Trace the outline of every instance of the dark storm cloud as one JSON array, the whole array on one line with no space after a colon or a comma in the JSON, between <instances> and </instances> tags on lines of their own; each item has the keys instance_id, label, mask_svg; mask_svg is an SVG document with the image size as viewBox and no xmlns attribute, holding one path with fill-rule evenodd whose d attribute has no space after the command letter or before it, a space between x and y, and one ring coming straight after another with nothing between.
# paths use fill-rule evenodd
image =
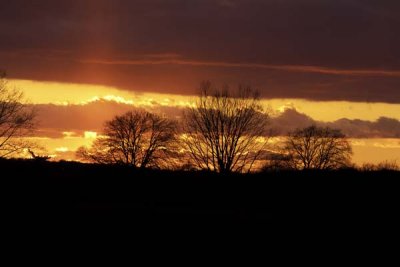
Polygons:
<instances>
[{"instance_id":1,"label":"dark storm cloud","mask_svg":"<svg viewBox=\"0 0 400 267\"><path fill-rule=\"evenodd\" d=\"M265 97L297 97L322 100L334 100L375 101L400 103L400 1L390 0L229 0L153 0L139 1L117 0L54 1L46 0L29 1L13 0L2 4L0 11L0 68L6 68L11 77L44 80L98 83L117 86L127 89L169 92L192 93L199 82L204 79L232 83L250 83L261 88Z\"/></svg>"}]
</instances>

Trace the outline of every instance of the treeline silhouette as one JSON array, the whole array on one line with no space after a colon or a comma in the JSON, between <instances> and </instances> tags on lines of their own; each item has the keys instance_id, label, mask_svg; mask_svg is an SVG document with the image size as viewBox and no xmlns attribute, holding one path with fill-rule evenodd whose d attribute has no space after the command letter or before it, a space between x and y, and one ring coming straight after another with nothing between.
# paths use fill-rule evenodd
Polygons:
<instances>
[{"instance_id":1,"label":"treeline silhouette","mask_svg":"<svg viewBox=\"0 0 400 267\"><path fill-rule=\"evenodd\" d=\"M271 131L268 127L269 113L261 106L258 92L250 87L239 86L238 91L232 91L228 87L216 88L209 82L202 82L200 89L200 93L195 105L187 109L179 121L175 121L159 115L143 111L131 111L115 117L111 120L106 122L102 135L95 141L91 147L80 147L76 154L81 161L109 164L129 165L139 168L147 168L181 170L206 170L226 174L234 172L244 173L267 168L295 170L306 169L339 169L351 166L351 160L352 150L349 142L340 130L313 126L302 129L298 129L288 135L282 143L270 143Z\"/></svg>"}]
</instances>

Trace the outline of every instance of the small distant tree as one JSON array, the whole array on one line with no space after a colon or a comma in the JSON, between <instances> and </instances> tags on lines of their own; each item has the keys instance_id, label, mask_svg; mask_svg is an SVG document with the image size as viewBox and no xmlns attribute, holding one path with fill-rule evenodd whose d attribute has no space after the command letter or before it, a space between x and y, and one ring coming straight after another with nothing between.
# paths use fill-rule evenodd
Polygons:
<instances>
[{"instance_id":1,"label":"small distant tree","mask_svg":"<svg viewBox=\"0 0 400 267\"><path fill-rule=\"evenodd\" d=\"M161 167L165 161L170 151L169 148L174 144L176 125L173 121L155 114L143 111L130 111L120 116L116 116L112 120L105 122L104 135L96 139L90 149L82 147L78 149L77 154L78 158L92 162L103 163L114 163L134 166L139 168L152 167Z\"/></svg>"},{"instance_id":2,"label":"small distant tree","mask_svg":"<svg viewBox=\"0 0 400 267\"><path fill-rule=\"evenodd\" d=\"M201 85L201 92L195 106L184 113L183 129L184 135L183 142L193 165L200 169L205 169L215 171L220 173L243 172L251 170L255 161L259 158L267 143L266 134L266 128L268 121L268 116L264 111L259 102L259 96L258 92L249 87L239 87L235 94L228 87L221 89L213 88L210 82L203 82Z\"/></svg>"},{"instance_id":3,"label":"small distant tree","mask_svg":"<svg viewBox=\"0 0 400 267\"><path fill-rule=\"evenodd\" d=\"M314 126L311 126L306 128L297 130L289 134L284 144L284 161L288 167L298 169L335 169L348 166L349 167L352 153L352 149L344 134L342 134L340 130L328 128L322 128Z\"/></svg>"},{"instance_id":4,"label":"small distant tree","mask_svg":"<svg viewBox=\"0 0 400 267\"><path fill-rule=\"evenodd\" d=\"M48 160L52 158L51 157L47 155L38 155L30 148L27 149L27 150L30 155L31 155L31 159L38 162L43 162Z\"/></svg>"},{"instance_id":5,"label":"small distant tree","mask_svg":"<svg viewBox=\"0 0 400 267\"><path fill-rule=\"evenodd\" d=\"M4 72L0 71L0 158L10 157L19 153L26 149L33 147L31 143L22 138L25 137L33 130L35 114L34 110L26 105L23 94L20 90L10 88L7 83Z\"/></svg>"}]
</instances>

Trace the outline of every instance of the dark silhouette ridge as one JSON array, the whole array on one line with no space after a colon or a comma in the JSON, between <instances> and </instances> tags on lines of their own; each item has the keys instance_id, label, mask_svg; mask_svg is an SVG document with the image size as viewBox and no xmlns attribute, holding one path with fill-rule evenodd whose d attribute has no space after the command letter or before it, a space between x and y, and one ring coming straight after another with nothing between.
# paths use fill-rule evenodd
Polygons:
<instances>
[{"instance_id":1,"label":"dark silhouette ridge","mask_svg":"<svg viewBox=\"0 0 400 267\"><path fill-rule=\"evenodd\" d=\"M5 207L14 217L24 217L61 216L69 219L71 215L85 218L94 217L126 223L135 222L165 222L169 221L190 222L213 222L226 221L232 223L250 222L296 224L301 221L314 219L339 221L345 219L361 218L386 220L396 216L394 211L400 200L398 189L400 185L400 171L359 171L352 169L329 171L283 171L246 174L220 175L212 172L200 171L165 171L133 168L128 166L92 164L85 164L74 162L41 162L29 160L2 160L0 163L2 174L13 174L6 176L2 175L2 188L6 188L4 196L6 200Z\"/></svg>"}]
</instances>

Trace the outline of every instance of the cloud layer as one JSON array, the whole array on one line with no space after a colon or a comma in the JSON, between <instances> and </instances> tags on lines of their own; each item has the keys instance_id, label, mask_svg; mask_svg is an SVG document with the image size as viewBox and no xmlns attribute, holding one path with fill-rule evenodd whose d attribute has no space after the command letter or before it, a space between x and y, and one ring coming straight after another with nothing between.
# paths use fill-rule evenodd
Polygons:
<instances>
[{"instance_id":1,"label":"cloud layer","mask_svg":"<svg viewBox=\"0 0 400 267\"><path fill-rule=\"evenodd\" d=\"M74 132L74 134L83 136L85 131L101 132L105 121L112 119L115 116L136 108L141 108L153 112L165 115L173 119L179 119L184 111L184 107L165 106L155 103L151 106L136 106L129 104L118 103L114 101L97 100L84 105L68 105L64 106L60 105L46 104L34 105L38 112L39 128L41 130L36 133L37 136L46 137L60 137L65 136L65 132ZM294 108L287 108L282 112L271 117L269 127L274 135L285 135L296 129L314 125L341 129L349 138L400 138L400 121L396 119L390 118L382 117L375 121L341 119L331 122L323 122L315 120L309 116L299 112Z\"/></svg>"},{"instance_id":2,"label":"cloud layer","mask_svg":"<svg viewBox=\"0 0 400 267\"><path fill-rule=\"evenodd\" d=\"M358 119L352 120L343 118L332 122L323 122L317 121L306 115L307 114L300 113L295 109L291 109L287 109L281 114L276 117L272 118L270 127L276 135L284 135L298 128L302 128L313 125L316 125L324 127L329 127L342 130L342 131L347 137L354 138L400 138L400 120L385 117L381 117L377 120L372 122Z\"/></svg>"},{"instance_id":3,"label":"cloud layer","mask_svg":"<svg viewBox=\"0 0 400 267\"><path fill-rule=\"evenodd\" d=\"M60 1L42 0L13 0L2 4L0 11L0 68L6 69L11 77L38 80L44 80L111 85L129 90L136 90L192 94L201 80L208 79L218 82L233 83L249 83L261 89L265 97L285 97L324 100L341 100L400 103L400 16L400 2L396 0L375 1L369 0L325 0L321 1L305 0L173 0L169 1L157 0L150 1L138 0L104 0Z\"/></svg>"}]
</instances>

